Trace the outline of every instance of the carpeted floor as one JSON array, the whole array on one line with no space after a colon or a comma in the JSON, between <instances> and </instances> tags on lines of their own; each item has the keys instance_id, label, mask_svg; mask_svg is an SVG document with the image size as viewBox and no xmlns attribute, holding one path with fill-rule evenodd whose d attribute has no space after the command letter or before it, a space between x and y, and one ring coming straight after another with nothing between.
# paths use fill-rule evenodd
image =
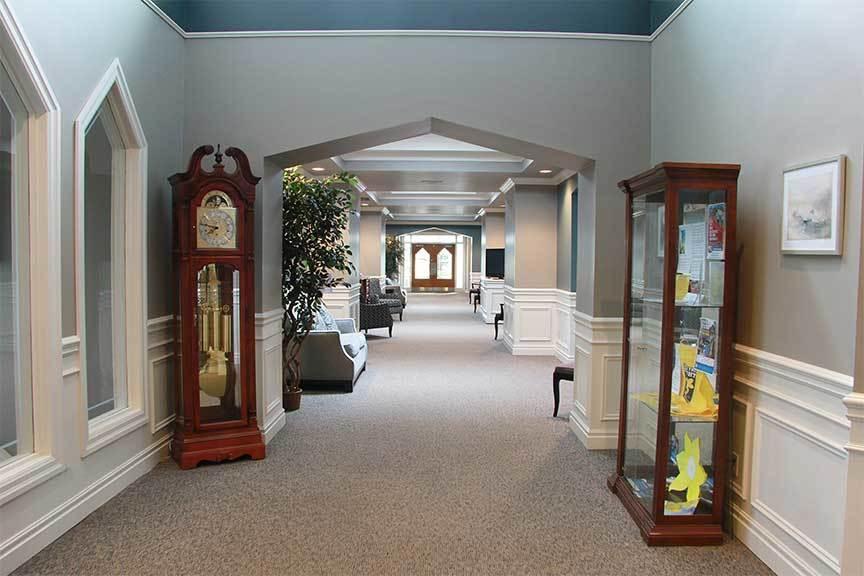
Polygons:
<instances>
[{"instance_id":1,"label":"carpeted floor","mask_svg":"<svg viewBox=\"0 0 864 576\"><path fill-rule=\"evenodd\" d=\"M403 322L397 322L390 340L383 329L369 334L370 360L353 394L306 394L300 411L288 415L288 423L268 447L267 459L206 466L184 473L167 461L124 491L19 569L15 574L365 574L451 574L756 575L772 573L736 540L714 548L647 548L625 510L605 487L606 476L613 471L613 453L587 453L568 429L569 389L562 390L562 416L552 419L551 358L512 357L468 305L465 295L411 295Z\"/></svg>"}]
</instances>

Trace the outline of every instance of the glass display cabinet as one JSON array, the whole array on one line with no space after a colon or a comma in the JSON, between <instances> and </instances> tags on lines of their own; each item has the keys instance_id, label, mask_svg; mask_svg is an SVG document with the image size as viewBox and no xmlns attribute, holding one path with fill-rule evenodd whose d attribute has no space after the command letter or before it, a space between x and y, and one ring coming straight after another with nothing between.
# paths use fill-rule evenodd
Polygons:
<instances>
[{"instance_id":1,"label":"glass display cabinet","mask_svg":"<svg viewBox=\"0 0 864 576\"><path fill-rule=\"evenodd\" d=\"M256 414L254 315L254 211L255 187L259 179L252 174L245 154L237 148L228 148L223 154L234 160L235 170L229 173L225 168L221 151L208 145L200 147L192 154L187 172L175 174L169 180L174 190L175 266L178 281L177 348L175 377L177 384L177 414L171 453L182 469L193 468L203 461L217 462L247 456L257 460L265 457L265 449ZM215 162L209 171L201 165L212 154Z\"/></svg>"},{"instance_id":2,"label":"glass display cabinet","mask_svg":"<svg viewBox=\"0 0 864 576\"><path fill-rule=\"evenodd\" d=\"M618 184L627 197L626 235L628 251L624 305L623 361L617 469L607 484L627 508L649 545L701 545L722 543L731 402L736 273L736 196L739 165L664 163Z\"/></svg>"}]
</instances>

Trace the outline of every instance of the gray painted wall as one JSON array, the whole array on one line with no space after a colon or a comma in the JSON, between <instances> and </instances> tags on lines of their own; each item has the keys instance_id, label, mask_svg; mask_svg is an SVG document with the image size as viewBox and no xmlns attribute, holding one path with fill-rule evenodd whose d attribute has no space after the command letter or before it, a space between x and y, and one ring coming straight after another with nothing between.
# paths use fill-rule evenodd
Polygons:
<instances>
[{"instance_id":1,"label":"gray painted wall","mask_svg":"<svg viewBox=\"0 0 864 576\"><path fill-rule=\"evenodd\" d=\"M859 0L840 0L829 7L817 2L729 0L725 2L694 1L652 45L652 161L740 162L738 215L739 243L742 250L737 342L852 375L855 329L855 310L861 230L860 225L864 144L864 43L859 26L864 20L864 4ZM842 257L782 256L780 250L782 171L787 166L837 155L848 154L844 253Z\"/></svg>"},{"instance_id":2,"label":"gray painted wall","mask_svg":"<svg viewBox=\"0 0 864 576\"><path fill-rule=\"evenodd\" d=\"M576 286L571 286L573 241L572 202L572 195L576 187L578 177L574 176L559 184L557 192L557 288L568 291L575 290Z\"/></svg>"},{"instance_id":3,"label":"gray painted wall","mask_svg":"<svg viewBox=\"0 0 864 576\"><path fill-rule=\"evenodd\" d=\"M512 194L508 193L505 197L505 284L511 286L515 286L516 280L516 228L515 223L517 207Z\"/></svg>"},{"instance_id":4,"label":"gray painted wall","mask_svg":"<svg viewBox=\"0 0 864 576\"><path fill-rule=\"evenodd\" d=\"M624 239L620 231L624 202L615 182L646 168L649 160L650 45L642 42L595 40L403 37L196 39L187 41L185 139L186 151L203 142L221 142L243 148L250 156L254 172L260 173L264 157L337 138L416 121L432 116L595 159L594 174L580 188L580 231L594 235L614 263L624 252ZM587 289L576 298L579 310L598 316L621 315L623 271L620 266L593 269L593 259L578 280ZM279 307L277 266L264 261L258 311ZM261 225L269 230L278 221L278 212L264 211ZM333 70L350 70L350 81L333 82ZM593 250L595 238L580 239L580 250ZM280 193L262 186L260 196ZM581 226L583 217L593 225ZM494 93L495 106L488 105Z\"/></svg>"},{"instance_id":5,"label":"gray painted wall","mask_svg":"<svg viewBox=\"0 0 864 576\"><path fill-rule=\"evenodd\" d=\"M82 2L72 0L10 0L11 4L60 104L62 112L62 218L63 336L76 333L74 273L73 182L73 123L86 100L113 60L119 57L148 142L148 305L151 318L173 313L175 288L172 272L172 224L171 191L166 177L185 168L186 161L182 138L184 105L184 44L182 39L140 1Z\"/></svg>"}]
</instances>

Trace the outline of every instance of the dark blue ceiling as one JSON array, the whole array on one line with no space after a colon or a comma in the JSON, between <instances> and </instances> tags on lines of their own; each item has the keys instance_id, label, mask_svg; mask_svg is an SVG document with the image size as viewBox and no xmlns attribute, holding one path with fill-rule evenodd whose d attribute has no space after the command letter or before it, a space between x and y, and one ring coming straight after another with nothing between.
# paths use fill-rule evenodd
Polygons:
<instances>
[{"instance_id":1,"label":"dark blue ceiling","mask_svg":"<svg viewBox=\"0 0 864 576\"><path fill-rule=\"evenodd\" d=\"M333 30L454 30L523 31L649 35L681 4L682 0L154 0L156 4L187 32Z\"/></svg>"}]
</instances>

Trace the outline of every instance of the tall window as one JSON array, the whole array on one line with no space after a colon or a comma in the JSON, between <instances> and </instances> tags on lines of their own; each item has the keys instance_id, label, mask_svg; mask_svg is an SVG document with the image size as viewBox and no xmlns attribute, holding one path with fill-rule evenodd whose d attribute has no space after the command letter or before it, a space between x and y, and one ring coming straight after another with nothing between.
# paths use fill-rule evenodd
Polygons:
<instances>
[{"instance_id":1,"label":"tall window","mask_svg":"<svg viewBox=\"0 0 864 576\"><path fill-rule=\"evenodd\" d=\"M420 279L430 279L430 254L425 248L421 248L416 253L414 259L414 270L415 278Z\"/></svg>"},{"instance_id":2,"label":"tall window","mask_svg":"<svg viewBox=\"0 0 864 576\"><path fill-rule=\"evenodd\" d=\"M125 149L110 102L106 99L87 129L85 139L84 188L84 260L83 264L84 284L84 339L86 343L87 418L92 419L116 409L126 407L124 304L124 271Z\"/></svg>"},{"instance_id":3,"label":"tall window","mask_svg":"<svg viewBox=\"0 0 864 576\"><path fill-rule=\"evenodd\" d=\"M33 451L33 424L30 373L29 324L29 230L27 133L28 115L24 104L5 69L0 65L0 466Z\"/></svg>"},{"instance_id":4,"label":"tall window","mask_svg":"<svg viewBox=\"0 0 864 576\"><path fill-rule=\"evenodd\" d=\"M448 280L453 278L453 260L451 252L447 248L443 248L438 252L437 259L437 279Z\"/></svg>"}]
</instances>

